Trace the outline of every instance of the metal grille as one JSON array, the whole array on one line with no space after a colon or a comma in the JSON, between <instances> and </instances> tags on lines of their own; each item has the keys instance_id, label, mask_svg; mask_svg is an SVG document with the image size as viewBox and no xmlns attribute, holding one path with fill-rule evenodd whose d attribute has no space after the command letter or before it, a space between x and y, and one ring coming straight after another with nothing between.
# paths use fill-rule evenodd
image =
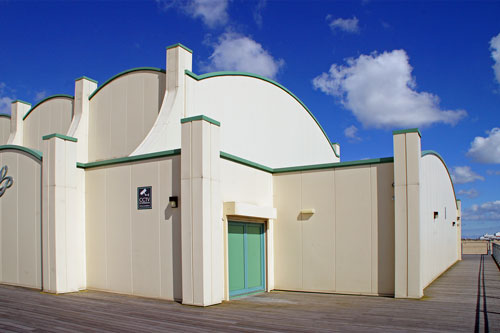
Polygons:
<instances>
[{"instance_id":1,"label":"metal grille","mask_svg":"<svg viewBox=\"0 0 500 333\"><path fill-rule=\"evenodd\" d=\"M500 244L494 243L492 245L492 254L496 262L500 265Z\"/></svg>"}]
</instances>

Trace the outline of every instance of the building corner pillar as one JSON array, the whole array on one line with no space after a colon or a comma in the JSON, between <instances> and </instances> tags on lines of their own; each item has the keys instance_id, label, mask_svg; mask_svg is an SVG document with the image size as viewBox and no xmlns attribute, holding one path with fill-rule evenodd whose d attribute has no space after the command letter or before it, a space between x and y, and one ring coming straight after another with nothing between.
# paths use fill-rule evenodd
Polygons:
<instances>
[{"instance_id":1,"label":"building corner pillar","mask_svg":"<svg viewBox=\"0 0 500 333\"><path fill-rule=\"evenodd\" d=\"M181 145L181 197L180 206L181 210L182 276L182 304L205 306L221 303L223 296L223 283L224 273L222 203L220 197L220 148L219 139L220 123L205 116L195 116L181 119L182 138Z\"/></svg>"},{"instance_id":2,"label":"building corner pillar","mask_svg":"<svg viewBox=\"0 0 500 333\"><path fill-rule=\"evenodd\" d=\"M9 144L23 146L24 131L23 130L24 121L23 120L24 116L28 113L31 108L31 104L20 100L12 101L11 108L11 113L10 134L7 143Z\"/></svg>"},{"instance_id":3,"label":"building corner pillar","mask_svg":"<svg viewBox=\"0 0 500 333\"><path fill-rule=\"evenodd\" d=\"M42 258L43 290L52 293L74 292L85 288L84 274L85 270L85 239L81 232L81 219L77 219L77 173L76 166L77 148L76 144L77 139L59 134L52 134L43 137L42 194Z\"/></svg>"},{"instance_id":4,"label":"building corner pillar","mask_svg":"<svg viewBox=\"0 0 500 333\"><path fill-rule=\"evenodd\" d=\"M420 172L421 150L421 135L418 129L393 131L394 153L394 180L395 232L395 298L421 298L423 294L421 271L420 208Z\"/></svg>"}]
</instances>

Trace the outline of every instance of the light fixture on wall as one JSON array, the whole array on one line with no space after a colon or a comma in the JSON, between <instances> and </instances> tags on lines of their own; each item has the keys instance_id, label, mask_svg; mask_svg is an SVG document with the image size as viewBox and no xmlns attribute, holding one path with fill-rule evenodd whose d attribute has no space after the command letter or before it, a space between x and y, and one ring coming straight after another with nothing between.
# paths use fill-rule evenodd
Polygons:
<instances>
[{"instance_id":1,"label":"light fixture on wall","mask_svg":"<svg viewBox=\"0 0 500 333\"><path fill-rule=\"evenodd\" d=\"M433 215L434 213L434 219L437 219L439 214L437 211L434 211Z\"/></svg>"},{"instance_id":2,"label":"light fixture on wall","mask_svg":"<svg viewBox=\"0 0 500 333\"><path fill-rule=\"evenodd\" d=\"M178 197L176 196L170 196L169 199L169 203L172 208L177 208L178 206Z\"/></svg>"},{"instance_id":3,"label":"light fixture on wall","mask_svg":"<svg viewBox=\"0 0 500 333\"><path fill-rule=\"evenodd\" d=\"M299 212L302 214L306 214L310 215L315 214L315 209L313 208L311 209L303 209Z\"/></svg>"},{"instance_id":4,"label":"light fixture on wall","mask_svg":"<svg viewBox=\"0 0 500 333\"><path fill-rule=\"evenodd\" d=\"M454 220L452 223L452 226L455 226L456 222Z\"/></svg>"}]
</instances>

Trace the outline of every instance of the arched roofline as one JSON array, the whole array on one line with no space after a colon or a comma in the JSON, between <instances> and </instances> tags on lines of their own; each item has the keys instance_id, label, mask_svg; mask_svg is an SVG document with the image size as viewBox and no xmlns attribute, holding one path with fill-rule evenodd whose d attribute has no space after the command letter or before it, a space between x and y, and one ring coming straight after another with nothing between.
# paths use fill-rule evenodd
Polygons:
<instances>
[{"instance_id":1,"label":"arched roofline","mask_svg":"<svg viewBox=\"0 0 500 333\"><path fill-rule=\"evenodd\" d=\"M438 152L431 150L424 150L426 151L422 151L421 156L423 157L429 155L433 155L440 159L440 160L443 164L448 174L453 191L456 205L457 210L458 208L458 207L455 189L454 188L454 184L451 175L447 166L443 158Z\"/></svg>"},{"instance_id":2,"label":"arched roofline","mask_svg":"<svg viewBox=\"0 0 500 333\"><path fill-rule=\"evenodd\" d=\"M90 100L103 88L110 83L120 77L127 74L139 71L152 71L157 72L166 73L166 70L164 69L153 67L138 67L136 68L128 69L113 76L103 83L100 87L96 88L88 98Z\"/></svg>"},{"instance_id":3,"label":"arched roofline","mask_svg":"<svg viewBox=\"0 0 500 333\"><path fill-rule=\"evenodd\" d=\"M57 94L45 98L40 101L32 107L30 109L25 115L23 118L23 121L31 114L33 110L35 110L38 106L47 101L52 99L59 98L63 98L74 99L74 96L63 94Z\"/></svg>"},{"instance_id":4,"label":"arched roofline","mask_svg":"<svg viewBox=\"0 0 500 333\"><path fill-rule=\"evenodd\" d=\"M332 142L329 138L325 131L318 121L309 109L298 97L285 87L279 83L275 81L257 74L245 72L223 71L219 72L215 72L198 75L188 70L185 70L185 74L189 76L198 81L206 79L215 77L228 76L238 76L249 77L259 79L269 83L281 89L287 93L292 97L305 109L315 122L322 132L327 140L333 152L337 158L340 158L333 146Z\"/></svg>"},{"instance_id":5,"label":"arched roofline","mask_svg":"<svg viewBox=\"0 0 500 333\"><path fill-rule=\"evenodd\" d=\"M42 161L42 152L22 146L17 145L13 145L7 144L9 145L0 145L0 151L7 150L15 150L22 151L29 154L35 158L40 161Z\"/></svg>"},{"instance_id":6,"label":"arched roofline","mask_svg":"<svg viewBox=\"0 0 500 333\"><path fill-rule=\"evenodd\" d=\"M11 117L11 115L7 114L0 114L0 117L5 117L10 119Z\"/></svg>"}]
</instances>

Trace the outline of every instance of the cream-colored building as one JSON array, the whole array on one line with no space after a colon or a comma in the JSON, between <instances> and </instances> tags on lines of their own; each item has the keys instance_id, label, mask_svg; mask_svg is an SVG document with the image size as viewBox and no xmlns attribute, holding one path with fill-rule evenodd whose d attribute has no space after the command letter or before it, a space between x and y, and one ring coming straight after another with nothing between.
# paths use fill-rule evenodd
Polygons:
<instances>
[{"instance_id":1,"label":"cream-colored building","mask_svg":"<svg viewBox=\"0 0 500 333\"><path fill-rule=\"evenodd\" d=\"M340 163L340 145L331 142L309 109L290 91L274 81L249 73L221 72L198 75L191 72L192 51L177 43L166 50L166 70L140 67L116 75L101 85L85 76L75 80L75 96L55 95L33 106L23 101L13 101L11 118L0 118L0 165L2 169L0 184L0 283L37 288L54 293L70 292L88 288L179 301L185 304L208 306L240 295L260 291L287 290L421 298L425 287L460 258L460 202L456 200L450 175L442 158L435 152L421 151L421 135L417 129L393 131L394 157Z\"/></svg>"}]
</instances>

